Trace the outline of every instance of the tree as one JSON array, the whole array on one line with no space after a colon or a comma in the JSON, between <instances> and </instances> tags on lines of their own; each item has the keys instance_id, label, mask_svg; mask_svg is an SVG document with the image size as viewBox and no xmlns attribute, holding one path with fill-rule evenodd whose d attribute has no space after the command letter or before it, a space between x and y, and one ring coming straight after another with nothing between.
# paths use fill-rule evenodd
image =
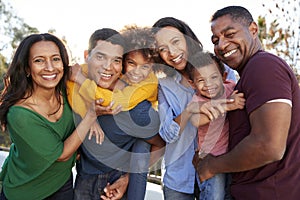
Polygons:
<instances>
[{"instance_id":1,"label":"tree","mask_svg":"<svg viewBox=\"0 0 300 200\"><path fill-rule=\"evenodd\" d=\"M39 32L37 28L31 26L24 22L24 20L14 14L12 6L7 2L0 0L0 38L1 36L0 45L0 89L2 92L3 86L3 75L6 73L9 61L10 61L12 53L17 46L23 38L30 34ZM10 146L10 140L7 132L5 133L0 131L0 146Z\"/></svg>"},{"instance_id":2,"label":"tree","mask_svg":"<svg viewBox=\"0 0 300 200\"><path fill-rule=\"evenodd\" d=\"M268 12L265 16L259 16L258 20L258 24L260 29L259 37L266 50L276 54L281 57L284 58L294 71L297 76L299 81L300 75L299 77L300 63L299 57L300 51L299 45L300 35L300 16L299 12L300 6L300 2L297 0L280 1L274 0L270 3L269 1L268 5L264 4L262 6L266 8ZM267 26L267 21L271 22Z\"/></svg>"},{"instance_id":3,"label":"tree","mask_svg":"<svg viewBox=\"0 0 300 200\"><path fill-rule=\"evenodd\" d=\"M2 79L3 75L6 71L8 64L7 60L8 61L10 61L12 52L17 46L22 39L26 36L30 34L39 32L37 28L33 27L32 27L26 23L25 23L23 19L15 15L12 7L9 3L2 0L0 0L0 33L1 37L0 44L0 81L2 84Z\"/></svg>"}]
</instances>

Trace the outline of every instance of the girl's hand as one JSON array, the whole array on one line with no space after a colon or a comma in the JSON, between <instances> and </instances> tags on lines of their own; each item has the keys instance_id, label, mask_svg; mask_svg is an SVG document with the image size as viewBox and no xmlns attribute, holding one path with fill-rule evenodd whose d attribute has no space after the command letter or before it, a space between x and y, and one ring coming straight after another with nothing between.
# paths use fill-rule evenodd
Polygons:
<instances>
[{"instance_id":1,"label":"girl's hand","mask_svg":"<svg viewBox=\"0 0 300 200\"><path fill-rule=\"evenodd\" d=\"M76 82L76 83L81 85L87 78L83 75L81 66L80 65L76 63L75 65L74 63L74 65L70 67L70 73L69 80L74 81L72 82Z\"/></svg>"},{"instance_id":2,"label":"girl's hand","mask_svg":"<svg viewBox=\"0 0 300 200\"><path fill-rule=\"evenodd\" d=\"M113 110L114 102L111 102L110 105L109 105L105 107L106 106L101 106L101 105L103 101L103 99L99 99L97 100L96 101L96 105L97 109L96 110L97 116L102 115L113 115L117 114L122 111L122 107L123 106L119 105L115 108Z\"/></svg>"}]
</instances>

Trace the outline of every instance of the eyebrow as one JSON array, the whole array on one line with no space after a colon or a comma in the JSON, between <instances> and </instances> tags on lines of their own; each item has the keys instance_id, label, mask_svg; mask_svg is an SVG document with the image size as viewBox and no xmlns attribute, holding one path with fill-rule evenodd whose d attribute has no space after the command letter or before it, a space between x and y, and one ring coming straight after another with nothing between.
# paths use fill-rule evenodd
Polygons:
<instances>
[{"instance_id":1,"label":"eyebrow","mask_svg":"<svg viewBox=\"0 0 300 200\"><path fill-rule=\"evenodd\" d=\"M226 28L222 29L221 33L223 34L224 33L228 31L228 30L235 29L233 26L227 26ZM217 38L217 36L216 35L212 35L211 37L211 41L213 38Z\"/></svg>"},{"instance_id":2,"label":"eyebrow","mask_svg":"<svg viewBox=\"0 0 300 200\"><path fill-rule=\"evenodd\" d=\"M115 56L115 59L121 59L122 61L123 57L121 56Z\"/></svg>"}]
</instances>

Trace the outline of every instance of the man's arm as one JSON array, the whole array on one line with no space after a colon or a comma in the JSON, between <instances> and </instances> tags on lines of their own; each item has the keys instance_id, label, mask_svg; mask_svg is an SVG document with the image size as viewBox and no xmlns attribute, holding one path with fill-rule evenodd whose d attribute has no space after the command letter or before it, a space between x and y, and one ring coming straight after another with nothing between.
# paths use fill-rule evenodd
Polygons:
<instances>
[{"instance_id":1,"label":"man's arm","mask_svg":"<svg viewBox=\"0 0 300 200\"><path fill-rule=\"evenodd\" d=\"M202 159L196 156L194 157L193 164L197 169L201 182L213 176L218 173L237 172L245 171L257 168L282 159L285 152L288 133L291 121L291 107L289 104L280 102L273 103L266 103L252 112L250 116L251 131L249 135L242 140L236 147L229 152L219 157L214 157L209 155Z\"/></svg>"}]
</instances>

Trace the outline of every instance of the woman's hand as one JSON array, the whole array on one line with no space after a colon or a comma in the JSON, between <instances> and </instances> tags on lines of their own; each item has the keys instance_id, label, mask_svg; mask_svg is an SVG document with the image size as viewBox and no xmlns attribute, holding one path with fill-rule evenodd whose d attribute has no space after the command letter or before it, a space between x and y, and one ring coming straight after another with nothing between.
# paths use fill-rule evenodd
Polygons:
<instances>
[{"instance_id":1,"label":"woman's hand","mask_svg":"<svg viewBox=\"0 0 300 200\"><path fill-rule=\"evenodd\" d=\"M104 133L102 129L97 121L97 119L92 126L91 126L88 139L91 140L94 135L96 138L96 143L98 144L102 144L102 143L104 140Z\"/></svg>"}]
</instances>

